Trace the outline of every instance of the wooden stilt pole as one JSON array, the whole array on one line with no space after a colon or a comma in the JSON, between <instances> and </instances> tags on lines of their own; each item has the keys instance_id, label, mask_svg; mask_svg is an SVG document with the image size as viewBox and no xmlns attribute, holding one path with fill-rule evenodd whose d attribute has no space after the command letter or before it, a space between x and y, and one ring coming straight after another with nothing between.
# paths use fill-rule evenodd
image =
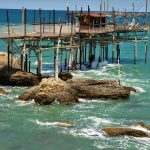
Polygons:
<instances>
[{"instance_id":1,"label":"wooden stilt pole","mask_svg":"<svg viewBox=\"0 0 150 150\"><path fill-rule=\"evenodd\" d=\"M105 58L108 62L108 44L106 44L105 47Z\"/></svg>"},{"instance_id":2,"label":"wooden stilt pole","mask_svg":"<svg viewBox=\"0 0 150 150\"><path fill-rule=\"evenodd\" d=\"M53 32L55 35L55 10L53 10Z\"/></svg>"},{"instance_id":3,"label":"wooden stilt pole","mask_svg":"<svg viewBox=\"0 0 150 150\"><path fill-rule=\"evenodd\" d=\"M101 43L101 47L100 51L102 52L100 52L101 58L101 63L103 60L103 45Z\"/></svg>"},{"instance_id":4,"label":"wooden stilt pole","mask_svg":"<svg viewBox=\"0 0 150 150\"><path fill-rule=\"evenodd\" d=\"M147 42L145 42L145 47L144 45L145 49L145 63L147 63L147 51L148 49Z\"/></svg>"},{"instance_id":5,"label":"wooden stilt pole","mask_svg":"<svg viewBox=\"0 0 150 150\"><path fill-rule=\"evenodd\" d=\"M42 53L40 49L39 48L38 55L38 71L39 81L41 81L42 77Z\"/></svg>"},{"instance_id":6,"label":"wooden stilt pole","mask_svg":"<svg viewBox=\"0 0 150 150\"><path fill-rule=\"evenodd\" d=\"M23 71L23 64L22 64L23 63L23 55L21 51L21 56L20 57L21 58L21 71ZM22 51L22 50L21 50Z\"/></svg>"},{"instance_id":7,"label":"wooden stilt pole","mask_svg":"<svg viewBox=\"0 0 150 150\"><path fill-rule=\"evenodd\" d=\"M10 50L11 58L11 62L10 69L12 73L13 63L13 41L14 40L10 39L10 44L9 42L10 46Z\"/></svg>"},{"instance_id":8,"label":"wooden stilt pole","mask_svg":"<svg viewBox=\"0 0 150 150\"><path fill-rule=\"evenodd\" d=\"M25 59L25 71L28 72L28 56L26 52Z\"/></svg>"},{"instance_id":9,"label":"wooden stilt pole","mask_svg":"<svg viewBox=\"0 0 150 150\"><path fill-rule=\"evenodd\" d=\"M120 86L120 61L119 60L120 58L118 56L118 82Z\"/></svg>"},{"instance_id":10,"label":"wooden stilt pole","mask_svg":"<svg viewBox=\"0 0 150 150\"><path fill-rule=\"evenodd\" d=\"M69 26L69 17L70 19L69 14L69 7L67 5L67 23Z\"/></svg>"},{"instance_id":11,"label":"wooden stilt pole","mask_svg":"<svg viewBox=\"0 0 150 150\"><path fill-rule=\"evenodd\" d=\"M51 17L51 13L49 9L49 18L48 16L49 22L49 31L50 33L50 29Z\"/></svg>"},{"instance_id":12,"label":"wooden stilt pole","mask_svg":"<svg viewBox=\"0 0 150 150\"><path fill-rule=\"evenodd\" d=\"M118 42L117 44L117 50L116 48L117 52L117 63L119 58L119 62L120 60L120 46Z\"/></svg>"},{"instance_id":13,"label":"wooden stilt pole","mask_svg":"<svg viewBox=\"0 0 150 150\"><path fill-rule=\"evenodd\" d=\"M87 44L85 39L85 57L83 58L85 58L84 62L86 63L87 55Z\"/></svg>"},{"instance_id":14,"label":"wooden stilt pole","mask_svg":"<svg viewBox=\"0 0 150 150\"><path fill-rule=\"evenodd\" d=\"M34 9L34 33L36 31L35 26L36 20L35 16L36 18L36 11Z\"/></svg>"},{"instance_id":15,"label":"wooden stilt pole","mask_svg":"<svg viewBox=\"0 0 150 150\"><path fill-rule=\"evenodd\" d=\"M42 14L41 9L39 9L39 13L40 21L40 37L42 37Z\"/></svg>"},{"instance_id":16,"label":"wooden stilt pole","mask_svg":"<svg viewBox=\"0 0 150 150\"><path fill-rule=\"evenodd\" d=\"M8 56L8 73L10 73L10 39L8 39L7 42ZM10 31L9 18L9 13L7 9L7 24L8 36L10 35Z\"/></svg>"},{"instance_id":17,"label":"wooden stilt pole","mask_svg":"<svg viewBox=\"0 0 150 150\"><path fill-rule=\"evenodd\" d=\"M99 62L103 61L102 60L101 53L101 44L99 42L99 49L100 47L99 52Z\"/></svg>"},{"instance_id":18,"label":"wooden stilt pole","mask_svg":"<svg viewBox=\"0 0 150 150\"><path fill-rule=\"evenodd\" d=\"M80 71L82 68L81 69L82 66L82 39L80 39Z\"/></svg>"},{"instance_id":19,"label":"wooden stilt pole","mask_svg":"<svg viewBox=\"0 0 150 150\"><path fill-rule=\"evenodd\" d=\"M103 55L103 61L105 58L105 45L102 45Z\"/></svg>"},{"instance_id":20,"label":"wooden stilt pole","mask_svg":"<svg viewBox=\"0 0 150 150\"><path fill-rule=\"evenodd\" d=\"M10 73L10 43L8 38L8 46L7 44L8 52L8 73Z\"/></svg>"},{"instance_id":21,"label":"wooden stilt pole","mask_svg":"<svg viewBox=\"0 0 150 150\"><path fill-rule=\"evenodd\" d=\"M55 49L56 53L55 51L54 63L55 65L54 74L55 80L58 81L58 55L59 49L59 45L61 41L60 38L62 29L62 25L61 25L58 39L57 45L57 49Z\"/></svg>"},{"instance_id":22,"label":"wooden stilt pole","mask_svg":"<svg viewBox=\"0 0 150 150\"><path fill-rule=\"evenodd\" d=\"M26 36L26 8L23 7L22 12L22 19L23 31L24 36Z\"/></svg>"},{"instance_id":23,"label":"wooden stilt pole","mask_svg":"<svg viewBox=\"0 0 150 150\"><path fill-rule=\"evenodd\" d=\"M22 54L22 71L25 71L25 59L26 47L25 40L24 42Z\"/></svg>"},{"instance_id":24,"label":"wooden stilt pole","mask_svg":"<svg viewBox=\"0 0 150 150\"><path fill-rule=\"evenodd\" d=\"M112 64L114 64L114 43L112 43Z\"/></svg>"}]
</instances>

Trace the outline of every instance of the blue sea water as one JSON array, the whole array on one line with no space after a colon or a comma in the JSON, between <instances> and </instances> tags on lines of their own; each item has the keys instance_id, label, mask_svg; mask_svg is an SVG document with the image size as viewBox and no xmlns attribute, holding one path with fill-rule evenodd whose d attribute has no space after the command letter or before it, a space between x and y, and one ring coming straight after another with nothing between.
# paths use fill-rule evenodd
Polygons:
<instances>
[{"instance_id":1,"label":"blue sea water","mask_svg":"<svg viewBox=\"0 0 150 150\"><path fill-rule=\"evenodd\" d=\"M133 125L135 121L144 121L146 125L150 125L150 59L150 52L149 54L150 41L148 41L148 55L146 65L144 62L144 44L141 42L138 43L137 56L137 64L133 65L134 47L133 43L120 43L121 51L121 84L131 86L137 89L137 93L132 93L130 98L126 100L121 99L116 101L112 100L88 100L80 99L80 103L72 106L66 106L55 104L48 106L40 106L34 103L34 101L26 102L22 102L17 99L20 94L27 88L23 87L0 86L6 89L9 93L8 95L0 96L0 150L77 150L97 150L101 149L106 150L150 150L150 138L119 137L109 137L100 130L104 127L116 127L114 126L123 127L121 126L128 127L138 128ZM109 64L98 69L94 70L81 71L71 72L76 77L90 77L94 79L113 79L117 80L118 70L117 64L113 64L109 63ZM11 23L20 24L20 18L18 15L20 10L10 10L11 14L16 14L16 20ZM67 121L74 122L76 126L70 127L60 126L60 122ZM6 42L0 40L0 46L1 50L7 50ZM43 65L50 64L49 58L45 58ZM109 62L111 62L111 45L109 45ZM36 60L32 57L32 62L33 68L35 68ZM1 15L5 13L5 10L1 10ZM45 55L50 55L49 53L45 53ZM33 14L32 10L29 14ZM5 23L4 19L1 23ZM150 131L146 132L150 133Z\"/></svg>"}]
</instances>

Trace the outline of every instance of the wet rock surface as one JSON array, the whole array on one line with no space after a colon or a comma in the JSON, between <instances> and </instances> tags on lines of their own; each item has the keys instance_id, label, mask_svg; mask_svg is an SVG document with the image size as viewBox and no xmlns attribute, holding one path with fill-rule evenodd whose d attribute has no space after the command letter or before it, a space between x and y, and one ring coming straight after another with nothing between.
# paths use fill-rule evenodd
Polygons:
<instances>
[{"instance_id":1,"label":"wet rock surface","mask_svg":"<svg viewBox=\"0 0 150 150\"><path fill-rule=\"evenodd\" d=\"M142 137L149 137L148 133L145 132L140 130L129 128L117 128L113 127L115 128L103 128L102 131L104 131L108 135L112 137L117 136L127 136Z\"/></svg>"},{"instance_id":2,"label":"wet rock surface","mask_svg":"<svg viewBox=\"0 0 150 150\"><path fill-rule=\"evenodd\" d=\"M108 98L115 99L124 98L128 98L130 96L130 92L133 91L135 92L136 90L134 88L130 87L120 86L116 81L112 80L102 80L84 79L76 79L74 80L68 80L67 82L71 88L72 88L78 91L78 97L83 98L91 99Z\"/></svg>"},{"instance_id":3,"label":"wet rock surface","mask_svg":"<svg viewBox=\"0 0 150 150\"><path fill-rule=\"evenodd\" d=\"M0 88L0 95L4 95L8 93L2 88Z\"/></svg>"},{"instance_id":4,"label":"wet rock surface","mask_svg":"<svg viewBox=\"0 0 150 150\"><path fill-rule=\"evenodd\" d=\"M17 71L17 72L11 75L10 78L10 85L15 86L29 86L38 85L39 83L39 81L38 76L32 73L25 72L19 71Z\"/></svg>"},{"instance_id":5,"label":"wet rock surface","mask_svg":"<svg viewBox=\"0 0 150 150\"><path fill-rule=\"evenodd\" d=\"M48 105L54 102L55 101L61 104L70 105L68 104L73 104L78 102L78 100L77 96L76 91L70 89L70 88L67 83L59 79L57 82L54 78L49 78L47 79L43 79L39 86L35 86L29 89L19 96L19 99L24 100L29 100L34 99L35 102L41 105Z\"/></svg>"},{"instance_id":6,"label":"wet rock surface","mask_svg":"<svg viewBox=\"0 0 150 150\"><path fill-rule=\"evenodd\" d=\"M52 103L55 101L61 104L70 105L70 104L79 103L78 98L83 98L90 99L94 98L99 99L101 98L110 99L128 98L130 94L131 91L135 91L135 89L128 87L120 86L116 81L110 80L104 80L82 79L69 80L65 82L59 79L57 82L54 78L50 78L46 79L46 78L42 80L42 82L37 86L35 86L29 89L19 96L19 99L27 101L28 100L34 99L36 103L43 105L47 105Z\"/></svg>"},{"instance_id":7,"label":"wet rock surface","mask_svg":"<svg viewBox=\"0 0 150 150\"><path fill-rule=\"evenodd\" d=\"M11 75L12 74L8 73L8 54L5 52L0 52L0 84L9 84L9 80ZM14 73L19 70L20 70L20 64L18 59L13 57L11 59L11 54L10 56L10 60L13 59L13 63L12 65L11 72Z\"/></svg>"},{"instance_id":8,"label":"wet rock surface","mask_svg":"<svg viewBox=\"0 0 150 150\"><path fill-rule=\"evenodd\" d=\"M140 126L148 130L150 130L150 126L144 125L146 124L142 121L140 121L133 124L136 126Z\"/></svg>"},{"instance_id":9,"label":"wet rock surface","mask_svg":"<svg viewBox=\"0 0 150 150\"><path fill-rule=\"evenodd\" d=\"M73 77L71 73L67 72L60 72L59 75L58 75L61 80L66 81L70 79L72 79L72 77Z\"/></svg>"}]
</instances>

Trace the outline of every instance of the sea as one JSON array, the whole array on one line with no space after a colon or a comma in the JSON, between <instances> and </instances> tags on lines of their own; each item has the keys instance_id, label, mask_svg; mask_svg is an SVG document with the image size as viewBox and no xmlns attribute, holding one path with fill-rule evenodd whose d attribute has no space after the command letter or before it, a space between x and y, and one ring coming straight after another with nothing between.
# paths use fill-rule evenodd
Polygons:
<instances>
[{"instance_id":1,"label":"sea","mask_svg":"<svg viewBox=\"0 0 150 150\"><path fill-rule=\"evenodd\" d=\"M54 104L46 106L42 106L35 104L33 100L28 102L23 102L18 100L18 96L28 88L26 87L22 87L0 86L8 91L7 95L0 96L0 150L150 150L150 138L140 138L124 136L118 137L108 137L102 130L103 127L129 127L141 130L145 130L141 127L134 126L134 123L138 121L143 121L146 125L150 125L150 47L150 40L148 40L148 44L147 63L144 62L144 42L138 42L137 51L137 65L134 64L134 42L121 42L120 45L121 50L120 59L121 57L120 66L121 84L134 87L137 91L136 93L131 93L130 99L122 99L116 100L106 99L93 99L89 100L83 99L79 99L79 104L68 106L58 104ZM111 64L111 52L112 46L109 44L109 59L101 64L97 68L89 69L78 70L75 72L71 72L76 79L76 77L91 78L100 80L104 79L113 80L117 80L118 76L118 64ZM46 52L44 55L49 57L44 58L43 63L43 74L49 75L53 75L53 67L52 69L53 61L51 58L52 53ZM15 27L21 25L21 10L8 10L10 17L10 24ZM6 9L0 9L0 35L6 26ZM29 9L27 12L27 19L29 24L32 24L34 11ZM6 41L0 40L0 51L7 51L7 46ZM35 72L37 64L35 57L31 57L32 71ZM56 11L56 17L62 17L65 21L65 11ZM66 126L61 124L66 121L71 122L75 126ZM49 11L42 11L43 14L48 16ZM95 52L99 52L98 46ZM149 135L150 131L146 130ZM148 33L148 37L150 37L150 33ZM115 53L115 61L116 59L116 51ZM37 15L38 11L36 11ZM52 10L51 15L52 17ZM38 16L37 21L38 23Z\"/></svg>"}]
</instances>

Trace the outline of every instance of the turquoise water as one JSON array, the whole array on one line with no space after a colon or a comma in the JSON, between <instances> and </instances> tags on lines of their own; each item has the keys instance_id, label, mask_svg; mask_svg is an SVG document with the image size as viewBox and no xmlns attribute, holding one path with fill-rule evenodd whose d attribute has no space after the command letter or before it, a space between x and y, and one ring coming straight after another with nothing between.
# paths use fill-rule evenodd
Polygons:
<instances>
[{"instance_id":1,"label":"turquoise water","mask_svg":"<svg viewBox=\"0 0 150 150\"><path fill-rule=\"evenodd\" d=\"M149 71L150 63L144 64L143 62L139 61L137 65L129 64L121 64L121 80L122 84L132 86L137 89L137 93L133 93L129 99L116 101L110 100L93 100L87 101L80 98L80 103L72 106L64 106L56 104L48 106L39 106L32 101L30 102L21 102L17 100L18 95L24 90L24 88L16 87L4 87L9 91L8 95L0 97L0 150L42 150L40 149L48 150L55 150L59 149L64 150L88 150L107 149L134 150L138 149L145 150L150 150L150 140L146 138L121 137L111 138L105 135L100 129L104 127L123 126L131 127L134 122L141 120L150 125L150 92L150 69ZM108 65L97 70L85 71L77 71L74 75L78 77L91 77L95 79L117 79L117 65L108 64ZM73 122L77 125L74 127L63 127L58 125L57 122L65 121L66 119Z\"/></svg>"},{"instance_id":2,"label":"turquoise water","mask_svg":"<svg viewBox=\"0 0 150 150\"><path fill-rule=\"evenodd\" d=\"M48 106L40 106L34 103L34 101L26 102L21 102L17 99L20 93L24 91L27 87L9 87L11 86L4 87L9 93L8 95L0 96L0 150L72 150L97 150L101 149L106 150L150 150L150 139L146 138L120 137L111 138L104 134L101 130L104 127L123 126L137 128L132 125L137 121L144 121L146 125L150 125L150 59L150 54L148 50L148 60L147 64L144 64L144 46L142 42L138 43L137 60L137 65L133 65L133 43L121 43L121 84L131 86L137 89L137 93L132 93L130 98L125 100L119 100L115 101L111 100L88 100L80 99L80 103L72 106L66 106L55 104ZM90 77L96 79L113 79L117 80L117 65L109 64L97 70L81 71L71 73L76 77ZM75 123L76 127L64 127L59 125L59 122L65 121L67 120ZM36 65L36 60L32 58L32 65ZM0 45L0 46L5 48L3 40ZM47 60L44 60L44 64L51 63ZM109 54L111 57L111 45Z\"/></svg>"}]
</instances>

